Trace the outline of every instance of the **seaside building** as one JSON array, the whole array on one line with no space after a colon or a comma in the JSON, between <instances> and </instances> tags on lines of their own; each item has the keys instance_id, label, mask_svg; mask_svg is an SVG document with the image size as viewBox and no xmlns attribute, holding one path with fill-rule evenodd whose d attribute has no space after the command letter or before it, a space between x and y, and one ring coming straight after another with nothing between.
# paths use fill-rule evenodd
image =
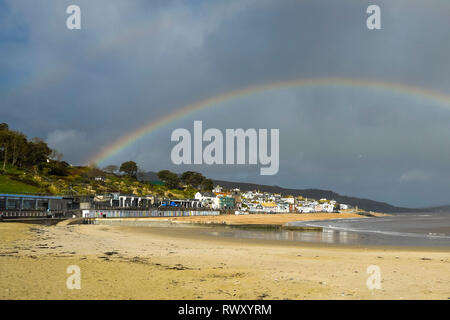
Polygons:
<instances>
[{"instance_id":1,"label":"seaside building","mask_svg":"<svg viewBox=\"0 0 450 320\"><path fill-rule=\"evenodd\" d=\"M285 202L293 205L295 202L295 198L293 197L284 197L279 199L283 202Z\"/></svg>"},{"instance_id":2,"label":"seaside building","mask_svg":"<svg viewBox=\"0 0 450 320\"><path fill-rule=\"evenodd\" d=\"M147 208L152 206L155 202L155 198L152 196L145 196L127 195L116 193L110 193L112 194L98 195L95 196L92 201L92 205L96 206L109 207L134 208Z\"/></svg>"},{"instance_id":3,"label":"seaside building","mask_svg":"<svg viewBox=\"0 0 450 320\"><path fill-rule=\"evenodd\" d=\"M219 208L222 209L231 209L235 208L235 200L233 197L227 196L223 196L225 197L219 197Z\"/></svg>"},{"instance_id":4,"label":"seaside building","mask_svg":"<svg viewBox=\"0 0 450 320\"><path fill-rule=\"evenodd\" d=\"M276 203L274 202L262 202L261 205L263 209L263 212L274 213L278 212L278 207Z\"/></svg>"},{"instance_id":5,"label":"seaside building","mask_svg":"<svg viewBox=\"0 0 450 320\"><path fill-rule=\"evenodd\" d=\"M162 207L170 207L189 208L201 208L202 206L200 200L196 199L176 199L174 200L166 200L162 201L161 206Z\"/></svg>"},{"instance_id":6,"label":"seaside building","mask_svg":"<svg viewBox=\"0 0 450 320\"><path fill-rule=\"evenodd\" d=\"M67 214L72 215L72 209L78 209L78 205L73 198L60 196L31 195L11 194L0 194L0 218L58 218L65 217Z\"/></svg>"},{"instance_id":7,"label":"seaside building","mask_svg":"<svg viewBox=\"0 0 450 320\"><path fill-rule=\"evenodd\" d=\"M281 203L277 203L277 213L289 213L290 211L290 204L286 202L279 202Z\"/></svg>"},{"instance_id":8,"label":"seaside building","mask_svg":"<svg viewBox=\"0 0 450 320\"><path fill-rule=\"evenodd\" d=\"M72 209L73 199L60 196L29 195L11 194L0 194L0 210L39 210L44 211L61 210Z\"/></svg>"},{"instance_id":9,"label":"seaside building","mask_svg":"<svg viewBox=\"0 0 450 320\"><path fill-rule=\"evenodd\" d=\"M218 209L220 205L219 202L218 198L215 193L211 192L206 192L200 193L202 192L197 192L195 195L195 199L199 200L201 204L202 207L214 209Z\"/></svg>"}]
</instances>

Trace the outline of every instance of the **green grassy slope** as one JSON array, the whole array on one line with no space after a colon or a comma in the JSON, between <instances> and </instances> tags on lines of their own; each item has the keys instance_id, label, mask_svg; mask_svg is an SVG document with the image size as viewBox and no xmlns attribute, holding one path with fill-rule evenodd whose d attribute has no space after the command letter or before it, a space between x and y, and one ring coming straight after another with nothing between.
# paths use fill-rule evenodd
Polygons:
<instances>
[{"instance_id":1,"label":"green grassy slope","mask_svg":"<svg viewBox=\"0 0 450 320\"><path fill-rule=\"evenodd\" d=\"M35 193L59 195L66 195L70 194L81 195L87 195L104 194L114 192L119 192L123 194L133 194L141 196L150 195L166 196L172 198L193 198L197 190L191 187L183 189L169 189L163 185L155 185L146 182L142 182L130 177L111 174L99 171L96 175L91 173L92 169L88 167L70 167L65 176L59 176L51 175L42 171L38 171L30 169L26 170L14 167L9 167L0 173L0 193L4 193L31 194ZM103 177L104 181L96 181L95 177L99 175Z\"/></svg>"},{"instance_id":2,"label":"green grassy slope","mask_svg":"<svg viewBox=\"0 0 450 320\"><path fill-rule=\"evenodd\" d=\"M13 194L20 193L18 194L25 193L37 193L39 192L39 188L35 186L27 184L22 182L16 181L5 175L0 175L0 193L8 193Z\"/></svg>"}]
</instances>

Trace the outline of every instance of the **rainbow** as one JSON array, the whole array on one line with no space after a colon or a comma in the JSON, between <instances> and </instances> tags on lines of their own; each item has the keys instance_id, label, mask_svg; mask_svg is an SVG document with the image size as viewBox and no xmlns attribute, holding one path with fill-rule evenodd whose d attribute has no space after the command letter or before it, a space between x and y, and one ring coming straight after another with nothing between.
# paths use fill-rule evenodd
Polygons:
<instances>
[{"instance_id":1,"label":"rainbow","mask_svg":"<svg viewBox=\"0 0 450 320\"><path fill-rule=\"evenodd\" d=\"M295 80L281 81L271 83L255 85L221 94L206 99L201 101L192 103L180 108L174 112L161 117L146 124L122 136L112 143L103 148L88 161L88 164L93 164L98 165L128 146L132 144L141 138L170 123L199 111L215 106L222 103L261 92L288 88L309 87L338 86L356 88L371 88L418 97L426 98L450 105L450 95L424 88L398 83L352 78L348 78L327 77L325 78L312 78Z\"/></svg>"}]
</instances>

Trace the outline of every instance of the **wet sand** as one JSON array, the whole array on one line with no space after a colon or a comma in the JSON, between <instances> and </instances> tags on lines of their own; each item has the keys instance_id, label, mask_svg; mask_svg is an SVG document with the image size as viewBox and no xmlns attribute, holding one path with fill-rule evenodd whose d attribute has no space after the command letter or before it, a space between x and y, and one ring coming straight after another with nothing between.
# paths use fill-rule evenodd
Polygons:
<instances>
[{"instance_id":1,"label":"wet sand","mask_svg":"<svg viewBox=\"0 0 450 320\"><path fill-rule=\"evenodd\" d=\"M195 228L152 228L105 226L100 225L44 226L13 223L0 223L0 299L446 299L450 298L450 254L448 250L419 248L348 247L273 241L212 237L198 234ZM67 275L66 270L69 265L78 265L81 271L81 290L69 290L66 286ZM378 265L381 271L381 289L369 290L365 284L369 275L366 271L369 265Z\"/></svg>"},{"instance_id":2,"label":"wet sand","mask_svg":"<svg viewBox=\"0 0 450 320\"><path fill-rule=\"evenodd\" d=\"M171 221L195 223L216 224L236 225L249 224L261 224L282 225L294 221L326 220L333 219L364 218L366 217L353 213L313 213L309 214L260 214L238 215L201 216L183 217L146 218L144 219L157 221L162 219Z\"/></svg>"}]
</instances>

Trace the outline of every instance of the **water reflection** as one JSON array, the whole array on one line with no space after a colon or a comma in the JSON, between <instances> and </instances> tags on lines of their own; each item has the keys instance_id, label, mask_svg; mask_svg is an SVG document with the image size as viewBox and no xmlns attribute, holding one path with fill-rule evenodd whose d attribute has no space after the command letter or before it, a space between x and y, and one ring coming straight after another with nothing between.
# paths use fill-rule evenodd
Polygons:
<instances>
[{"instance_id":1,"label":"water reflection","mask_svg":"<svg viewBox=\"0 0 450 320\"><path fill-rule=\"evenodd\" d=\"M220 227L220 229L214 226L213 230L203 230L202 233L213 236L236 238L270 240L300 241L303 242L315 242L335 244L358 244L360 241L360 237L357 233L341 232L336 232L332 230L327 230L323 232L313 231L298 231L276 230L251 230L241 229L237 227Z\"/></svg>"},{"instance_id":2,"label":"water reflection","mask_svg":"<svg viewBox=\"0 0 450 320\"><path fill-rule=\"evenodd\" d=\"M440 239L409 237L380 234L371 234L348 231L341 231L324 228L323 231L309 231L265 230L243 229L237 227L221 227L202 228L199 232L205 235L220 237L247 239L276 240L322 243L327 244L360 245L382 245L405 246L445 246L450 247L450 241L447 239Z\"/></svg>"},{"instance_id":3,"label":"water reflection","mask_svg":"<svg viewBox=\"0 0 450 320\"><path fill-rule=\"evenodd\" d=\"M328 244L359 245L402 246L450 247L450 214L415 215L409 214L381 218L359 219L342 219L322 221L294 222L288 224L292 226L299 226L321 228L323 231L309 230L260 229L256 227L240 226L210 226L190 224L174 224L167 221L145 221L101 220L101 224L118 224L124 226L146 226L156 228L175 228L180 230L187 229L191 232L210 236L246 239L279 240L305 242L312 242Z\"/></svg>"}]
</instances>

